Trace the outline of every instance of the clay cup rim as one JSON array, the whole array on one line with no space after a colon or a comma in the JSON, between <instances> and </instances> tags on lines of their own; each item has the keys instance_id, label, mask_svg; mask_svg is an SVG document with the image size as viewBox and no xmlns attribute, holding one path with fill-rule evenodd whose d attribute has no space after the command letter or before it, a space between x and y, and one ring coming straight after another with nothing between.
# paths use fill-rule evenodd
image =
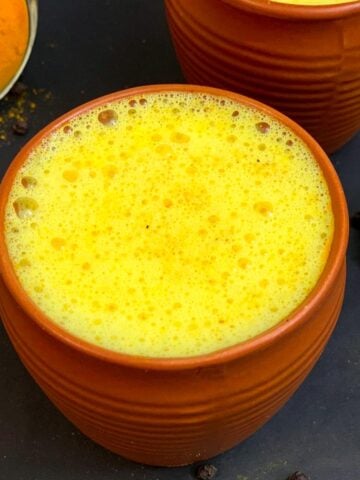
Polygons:
<instances>
[{"instance_id":1,"label":"clay cup rim","mask_svg":"<svg viewBox=\"0 0 360 480\"><path fill-rule=\"evenodd\" d=\"M315 21L323 20L338 19L356 14L360 14L360 1L350 2L338 4L320 5L299 5L280 3L268 0L219 0L235 8L240 8L255 13L261 14L266 16L282 18L294 20L302 20Z\"/></svg>"},{"instance_id":2,"label":"clay cup rim","mask_svg":"<svg viewBox=\"0 0 360 480\"><path fill-rule=\"evenodd\" d=\"M115 364L149 370L183 370L221 364L252 354L282 340L290 333L308 321L329 293L344 263L348 237L348 215L346 202L342 187L335 170L325 153L312 137L298 125L287 117L266 105L241 95L224 90L203 86L168 84L137 87L112 93L93 100L78 107L63 115L45 127L26 144L13 160L4 177L0 188L0 273L5 284L16 301L23 310L38 326L60 342L85 355ZM14 271L7 250L3 226L6 204L11 187L18 170L31 152L42 140L56 130L64 126L69 120L98 106L137 95L144 95L170 91L200 93L224 97L257 109L266 113L283 123L305 142L318 162L326 179L331 196L335 223L334 236L328 259L323 272L314 288L303 302L287 317L270 329L247 341L207 354L190 357L168 358L143 357L119 353L92 344L76 337L58 326L37 307L24 290Z\"/></svg>"}]
</instances>

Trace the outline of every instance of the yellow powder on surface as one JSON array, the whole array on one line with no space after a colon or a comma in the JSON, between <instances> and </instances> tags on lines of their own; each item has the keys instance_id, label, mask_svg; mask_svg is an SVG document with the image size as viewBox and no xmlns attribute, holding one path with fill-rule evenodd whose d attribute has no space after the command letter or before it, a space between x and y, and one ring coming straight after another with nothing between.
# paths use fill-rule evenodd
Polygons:
<instances>
[{"instance_id":1,"label":"yellow powder on surface","mask_svg":"<svg viewBox=\"0 0 360 480\"><path fill-rule=\"evenodd\" d=\"M251 338L277 324L303 301L315 285L325 265L333 237L333 217L329 192L321 171L307 147L287 128L263 113L217 96L171 92L129 98L97 108L70 121L35 148L18 173L8 200L5 225L7 245L16 273L29 296L57 324L80 338L111 350L150 357L182 357L208 353Z\"/></svg>"},{"instance_id":2,"label":"yellow powder on surface","mask_svg":"<svg viewBox=\"0 0 360 480\"><path fill-rule=\"evenodd\" d=\"M1 0L0 5L0 92L4 89L18 71L26 52L29 35L29 17L27 5L25 0Z\"/></svg>"}]
</instances>

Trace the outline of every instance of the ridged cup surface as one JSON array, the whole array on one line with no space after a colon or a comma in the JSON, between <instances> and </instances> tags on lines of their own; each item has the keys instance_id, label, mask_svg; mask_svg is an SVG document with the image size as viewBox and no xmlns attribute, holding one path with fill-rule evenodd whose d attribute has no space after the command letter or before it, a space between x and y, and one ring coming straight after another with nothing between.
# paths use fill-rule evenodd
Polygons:
<instances>
[{"instance_id":1,"label":"ridged cup surface","mask_svg":"<svg viewBox=\"0 0 360 480\"><path fill-rule=\"evenodd\" d=\"M360 127L360 2L322 7L302 7L291 5L269 3L259 0L165 0L170 28L177 54L185 76L190 83L212 86L232 90L265 103L287 115L309 131L328 153L338 150Z\"/></svg>"},{"instance_id":2,"label":"ridged cup surface","mask_svg":"<svg viewBox=\"0 0 360 480\"><path fill-rule=\"evenodd\" d=\"M335 172L323 151L302 129L282 115L256 102L229 92L191 86L162 85L136 88L98 99L71 112L44 129L21 151L8 170L0 189L0 313L9 336L24 365L53 403L84 433L103 446L127 458L147 464L172 466L186 464L209 458L231 447L253 433L270 418L288 399L307 375L323 350L336 323L342 303L345 281L345 253L348 234L347 211L344 195ZM73 116L94 106L132 95L166 90L199 91L210 94L220 94L261 109L281 120L307 142L322 168L330 189L335 219L335 230L333 243L325 269L315 288L299 308L279 325L251 340L215 353L197 357L178 359L153 359L118 354L87 343L60 329L33 304L20 285L9 260L4 237L4 210L13 179L32 148L53 130Z\"/></svg>"}]
</instances>

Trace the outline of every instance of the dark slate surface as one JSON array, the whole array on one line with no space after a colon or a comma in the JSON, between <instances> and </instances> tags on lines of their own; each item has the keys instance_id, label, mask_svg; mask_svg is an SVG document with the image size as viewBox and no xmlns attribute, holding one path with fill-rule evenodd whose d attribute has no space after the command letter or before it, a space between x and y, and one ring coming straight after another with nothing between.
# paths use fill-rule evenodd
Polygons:
<instances>
[{"instance_id":1,"label":"dark slate surface","mask_svg":"<svg viewBox=\"0 0 360 480\"><path fill-rule=\"evenodd\" d=\"M170 40L161 0L48 0L41 2L39 32L32 56L24 74L24 81L33 87L45 89L53 94L50 100L37 99L38 106L31 118L31 130L27 136L11 139L11 145L0 146L0 165L2 174L14 155L30 136L51 120L80 103L109 92L141 84L179 82L183 80ZM285 480L288 474L297 469L303 469L314 480L357 480L360 475L360 233L352 230L348 256L348 278L345 302L339 323L325 352L305 383L283 409L261 430L242 444L211 461L218 467L218 480ZM172 480L193 478L193 466L168 470L134 464L106 451L83 436L50 403L27 373L17 357L4 331L0 325L0 480ZM360 134L332 158L344 185L351 213L360 209Z\"/></svg>"}]
</instances>

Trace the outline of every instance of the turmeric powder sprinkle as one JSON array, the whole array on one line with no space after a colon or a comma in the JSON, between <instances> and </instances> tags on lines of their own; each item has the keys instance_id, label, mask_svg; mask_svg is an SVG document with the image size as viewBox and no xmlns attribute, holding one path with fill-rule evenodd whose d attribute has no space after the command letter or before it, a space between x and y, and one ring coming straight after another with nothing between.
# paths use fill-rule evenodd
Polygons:
<instances>
[{"instance_id":1,"label":"turmeric powder sprinkle","mask_svg":"<svg viewBox=\"0 0 360 480\"><path fill-rule=\"evenodd\" d=\"M31 88L22 81L18 81L4 98L0 102L0 149L4 146L9 145L15 140L15 136L21 135L25 135L31 127L31 119L36 113L38 107L42 108L46 105L48 106L52 101L52 93L44 88ZM36 116L34 119L36 124Z\"/></svg>"}]
</instances>

